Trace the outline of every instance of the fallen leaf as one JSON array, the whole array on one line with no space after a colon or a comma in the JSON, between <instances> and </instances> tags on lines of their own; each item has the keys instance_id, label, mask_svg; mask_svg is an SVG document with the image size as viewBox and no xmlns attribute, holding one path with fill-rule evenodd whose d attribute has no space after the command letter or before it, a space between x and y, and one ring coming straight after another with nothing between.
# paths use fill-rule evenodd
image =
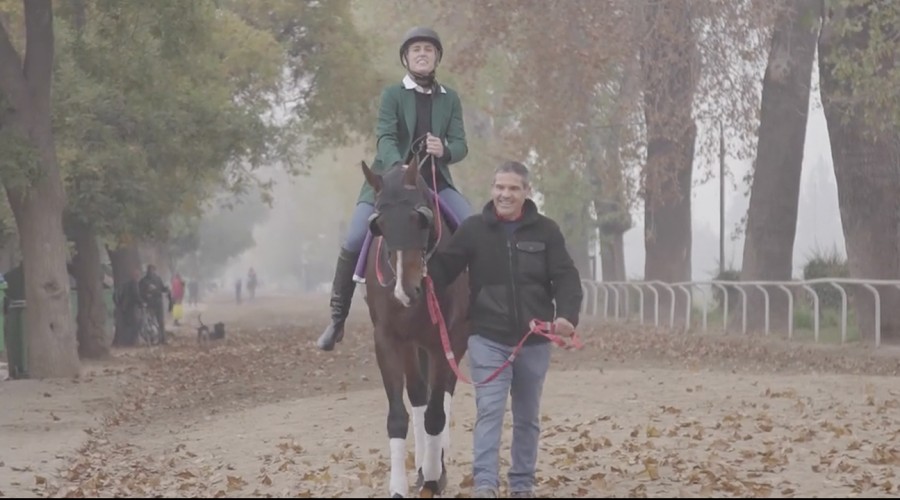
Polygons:
<instances>
[{"instance_id":1,"label":"fallen leaf","mask_svg":"<svg viewBox=\"0 0 900 500\"><path fill-rule=\"evenodd\" d=\"M655 459L649 458L644 460L644 465L645 469L650 479L655 481L659 479L658 463Z\"/></svg>"},{"instance_id":2,"label":"fallen leaf","mask_svg":"<svg viewBox=\"0 0 900 500\"><path fill-rule=\"evenodd\" d=\"M228 475L226 476L227 482L227 487L228 491L235 491L241 489L248 484L241 477Z\"/></svg>"}]
</instances>

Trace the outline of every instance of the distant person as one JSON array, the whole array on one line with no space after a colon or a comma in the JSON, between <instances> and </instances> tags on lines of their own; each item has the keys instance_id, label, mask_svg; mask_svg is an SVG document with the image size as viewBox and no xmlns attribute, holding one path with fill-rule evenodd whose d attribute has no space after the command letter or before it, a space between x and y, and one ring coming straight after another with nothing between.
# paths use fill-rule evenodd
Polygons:
<instances>
[{"instance_id":1,"label":"distant person","mask_svg":"<svg viewBox=\"0 0 900 500\"><path fill-rule=\"evenodd\" d=\"M249 296L249 300L252 301L255 297L255 291L257 287L257 276L255 271L252 266L249 270L247 280L247 287Z\"/></svg>"},{"instance_id":2,"label":"distant person","mask_svg":"<svg viewBox=\"0 0 900 500\"><path fill-rule=\"evenodd\" d=\"M158 324L158 336L160 344L166 344L165 331L165 317L163 305L163 295L168 295L169 311L173 308L171 292L156 272L156 267L152 264L148 264L145 276L140 280L139 285L140 297L147 308L147 312L155 316Z\"/></svg>"},{"instance_id":3,"label":"distant person","mask_svg":"<svg viewBox=\"0 0 900 500\"><path fill-rule=\"evenodd\" d=\"M170 283L172 301L174 305L173 308L173 319L175 325L179 325L180 317L176 314L175 307L181 307L182 305L185 293L185 287L184 282L179 273L175 273Z\"/></svg>"}]
</instances>

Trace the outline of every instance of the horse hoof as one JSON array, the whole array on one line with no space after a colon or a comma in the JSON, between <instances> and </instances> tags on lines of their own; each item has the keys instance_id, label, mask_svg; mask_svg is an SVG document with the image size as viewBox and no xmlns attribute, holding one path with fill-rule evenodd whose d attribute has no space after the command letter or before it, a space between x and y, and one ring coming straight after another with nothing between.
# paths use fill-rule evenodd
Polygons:
<instances>
[{"instance_id":1,"label":"horse hoof","mask_svg":"<svg viewBox=\"0 0 900 500\"><path fill-rule=\"evenodd\" d=\"M419 498L434 498L435 496L435 492L431 489L427 487L423 487L420 491Z\"/></svg>"},{"instance_id":2,"label":"horse hoof","mask_svg":"<svg viewBox=\"0 0 900 500\"><path fill-rule=\"evenodd\" d=\"M403 495L399 494L400 493L396 493L391 497L394 498L404 498Z\"/></svg>"},{"instance_id":3,"label":"horse hoof","mask_svg":"<svg viewBox=\"0 0 900 500\"><path fill-rule=\"evenodd\" d=\"M437 490L439 493L444 491L446 487L448 482L447 475L447 470L444 466L444 468L442 468L442 473L438 481L438 488Z\"/></svg>"},{"instance_id":4,"label":"horse hoof","mask_svg":"<svg viewBox=\"0 0 900 500\"><path fill-rule=\"evenodd\" d=\"M423 473L421 468L418 469L417 477L414 488L418 490L419 489L421 489L424 484L424 478Z\"/></svg>"}]
</instances>

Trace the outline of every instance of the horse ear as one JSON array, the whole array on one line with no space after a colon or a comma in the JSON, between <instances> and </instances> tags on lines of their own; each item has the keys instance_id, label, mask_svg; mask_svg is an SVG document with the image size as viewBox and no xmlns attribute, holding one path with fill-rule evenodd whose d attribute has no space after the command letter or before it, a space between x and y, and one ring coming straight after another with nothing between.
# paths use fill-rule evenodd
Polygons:
<instances>
[{"instance_id":1,"label":"horse ear","mask_svg":"<svg viewBox=\"0 0 900 500\"><path fill-rule=\"evenodd\" d=\"M417 187L418 168L418 164L415 160L409 164L404 174L403 181L403 185L410 187Z\"/></svg>"},{"instance_id":2,"label":"horse ear","mask_svg":"<svg viewBox=\"0 0 900 500\"><path fill-rule=\"evenodd\" d=\"M380 192L383 184L381 176L378 175L373 172L366 163L365 161L361 161L361 166L365 177L368 184L372 186L376 192Z\"/></svg>"}]
</instances>

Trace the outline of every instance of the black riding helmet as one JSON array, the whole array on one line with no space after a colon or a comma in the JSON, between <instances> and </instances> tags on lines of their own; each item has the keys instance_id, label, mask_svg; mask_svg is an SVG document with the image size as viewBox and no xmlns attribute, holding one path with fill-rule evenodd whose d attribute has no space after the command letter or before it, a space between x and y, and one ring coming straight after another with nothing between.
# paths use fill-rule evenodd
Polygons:
<instances>
[{"instance_id":1,"label":"black riding helmet","mask_svg":"<svg viewBox=\"0 0 900 500\"><path fill-rule=\"evenodd\" d=\"M438 63L442 59L443 49L441 41L437 33L432 29L425 27L414 27L406 33L399 52L401 63L403 63L405 54L409 46L413 43L420 41L428 41L435 45L438 53L437 60Z\"/></svg>"}]
</instances>

